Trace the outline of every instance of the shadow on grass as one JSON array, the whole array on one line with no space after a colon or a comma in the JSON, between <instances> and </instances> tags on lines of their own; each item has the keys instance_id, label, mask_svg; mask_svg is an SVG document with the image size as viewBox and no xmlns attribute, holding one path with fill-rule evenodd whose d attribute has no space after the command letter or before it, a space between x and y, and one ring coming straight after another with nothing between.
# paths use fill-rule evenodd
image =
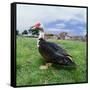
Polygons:
<instances>
[{"instance_id":1,"label":"shadow on grass","mask_svg":"<svg viewBox=\"0 0 90 90\"><path fill-rule=\"evenodd\" d=\"M69 66L61 65L53 64L52 67L58 70L64 69L65 70L70 70L68 71L73 70L74 70L78 68L77 64L76 66Z\"/></svg>"}]
</instances>

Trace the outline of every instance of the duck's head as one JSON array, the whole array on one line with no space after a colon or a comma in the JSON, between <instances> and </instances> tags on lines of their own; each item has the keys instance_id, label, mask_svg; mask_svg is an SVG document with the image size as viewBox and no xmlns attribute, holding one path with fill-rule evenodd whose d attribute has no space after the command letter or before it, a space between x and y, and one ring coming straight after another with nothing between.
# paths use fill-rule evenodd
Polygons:
<instances>
[{"instance_id":1,"label":"duck's head","mask_svg":"<svg viewBox=\"0 0 90 90\"><path fill-rule=\"evenodd\" d=\"M42 24L39 22L35 23L31 28L33 30L38 30L44 32Z\"/></svg>"},{"instance_id":2,"label":"duck's head","mask_svg":"<svg viewBox=\"0 0 90 90\"><path fill-rule=\"evenodd\" d=\"M38 23L34 23L36 24L32 26L31 29L34 30L39 30L39 35L38 39L42 38L43 40L44 38L44 30L42 24L40 22L36 22Z\"/></svg>"}]
</instances>

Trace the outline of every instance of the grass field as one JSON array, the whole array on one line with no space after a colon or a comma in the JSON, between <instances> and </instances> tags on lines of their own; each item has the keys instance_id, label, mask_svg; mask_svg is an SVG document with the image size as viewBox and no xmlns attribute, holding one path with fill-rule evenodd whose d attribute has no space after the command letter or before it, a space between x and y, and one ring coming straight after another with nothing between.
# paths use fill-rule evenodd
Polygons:
<instances>
[{"instance_id":1,"label":"grass field","mask_svg":"<svg viewBox=\"0 0 90 90\"><path fill-rule=\"evenodd\" d=\"M16 84L17 86L28 85L34 85L49 84L53 84L68 83L85 82L87 81L86 75L87 77L86 68L87 70L86 59L86 46L85 42L76 41L60 40L48 40L54 42L61 45L64 49L65 49L73 56L73 60L75 61L78 66L77 69L73 69L61 68L60 67L56 68L53 66L52 66L45 70L40 70L39 67L41 65L45 62L44 61L42 57L39 53L36 44L37 46L37 42L36 38L17 37L17 46L16 63Z\"/></svg>"}]
</instances>

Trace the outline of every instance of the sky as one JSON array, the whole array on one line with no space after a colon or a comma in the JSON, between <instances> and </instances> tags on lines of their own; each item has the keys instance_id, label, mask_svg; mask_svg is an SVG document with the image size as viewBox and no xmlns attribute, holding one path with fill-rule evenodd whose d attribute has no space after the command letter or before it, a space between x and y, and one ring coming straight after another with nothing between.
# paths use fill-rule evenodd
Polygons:
<instances>
[{"instance_id":1,"label":"sky","mask_svg":"<svg viewBox=\"0 0 90 90\"><path fill-rule=\"evenodd\" d=\"M61 32L67 32L72 35L78 35L82 36L86 34L86 23L87 23L86 19L87 17L86 12L86 8L82 8L70 7L65 7L47 6L35 5L21 4L17 4L17 31L18 29L20 33L21 32L25 30L27 30L33 25L37 22L41 22L41 23L43 26L44 30L46 33L59 34Z\"/></svg>"}]
</instances>

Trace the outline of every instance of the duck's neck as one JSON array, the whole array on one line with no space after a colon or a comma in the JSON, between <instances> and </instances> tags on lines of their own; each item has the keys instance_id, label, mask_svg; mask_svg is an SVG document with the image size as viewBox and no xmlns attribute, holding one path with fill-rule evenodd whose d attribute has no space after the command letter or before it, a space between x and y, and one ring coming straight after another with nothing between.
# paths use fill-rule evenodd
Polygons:
<instances>
[{"instance_id":1,"label":"duck's neck","mask_svg":"<svg viewBox=\"0 0 90 90\"><path fill-rule=\"evenodd\" d=\"M40 38L44 39L44 31L39 31L39 35L38 39L40 39Z\"/></svg>"},{"instance_id":2,"label":"duck's neck","mask_svg":"<svg viewBox=\"0 0 90 90\"><path fill-rule=\"evenodd\" d=\"M39 31L39 35L37 43L37 47L39 47L40 38L41 39L45 39L44 35L44 31Z\"/></svg>"}]
</instances>

